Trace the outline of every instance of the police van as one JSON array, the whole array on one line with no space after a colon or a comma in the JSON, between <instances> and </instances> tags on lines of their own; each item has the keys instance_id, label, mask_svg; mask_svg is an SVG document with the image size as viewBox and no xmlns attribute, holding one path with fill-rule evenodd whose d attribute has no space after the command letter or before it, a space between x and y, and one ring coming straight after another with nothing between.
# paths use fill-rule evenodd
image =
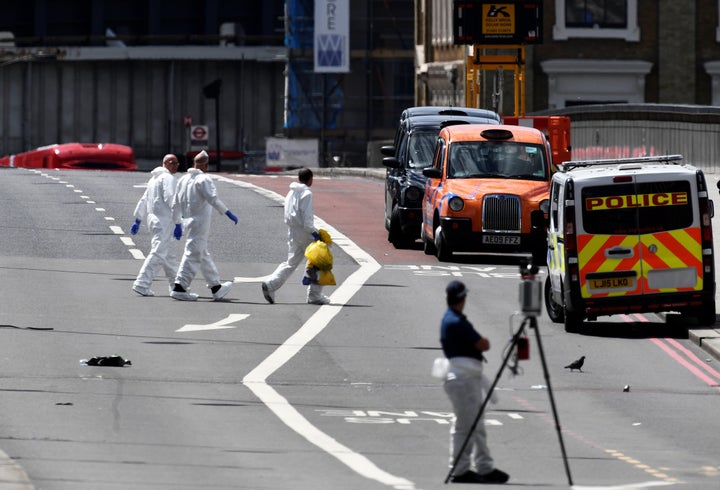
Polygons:
<instances>
[{"instance_id":1,"label":"police van","mask_svg":"<svg viewBox=\"0 0 720 490\"><path fill-rule=\"evenodd\" d=\"M673 311L695 318L700 325L712 325L715 320L715 277L711 220L714 212L703 173L700 169L684 163L681 155L588 161L569 161L561 165L551 180L547 254L548 272L544 292L547 311L552 321L564 324L566 332L577 332L585 320L594 320L604 315Z\"/></svg>"}]
</instances>

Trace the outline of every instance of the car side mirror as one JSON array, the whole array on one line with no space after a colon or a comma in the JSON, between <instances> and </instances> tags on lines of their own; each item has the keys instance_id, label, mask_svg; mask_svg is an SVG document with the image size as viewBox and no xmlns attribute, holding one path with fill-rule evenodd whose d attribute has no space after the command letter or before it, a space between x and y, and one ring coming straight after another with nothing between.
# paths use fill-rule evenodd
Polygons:
<instances>
[{"instance_id":1,"label":"car side mirror","mask_svg":"<svg viewBox=\"0 0 720 490\"><path fill-rule=\"evenodd\" d=\"M381 147L380 151L382 155L390 157L395 156L396 150L394 145L385 145Z\"/></svg>"},{"instance_id":2,"label":"car side mirror","mask_svg":"<svg viewBox=\"0 0 720 490\"><path fill-rule=\"evenodd\" d=\"M387 157L383 158L383 162L382 162L384 166L389 168L396 169L401 168L401 164L397 158L393 156L389 157Z\"/></svg>"},{"instance_id":3,"label":"car side mirror","mask_svg":"<svg viewBox=\"0 0 720 490\"><path fill-rule=\"evenodd\" d=\"M432 178L441 178L442 176L442 170L438 168L434 167L429 167L431 168L427 168L423 169L423 174L425 177Z\"/></svg>"}]
</instances>

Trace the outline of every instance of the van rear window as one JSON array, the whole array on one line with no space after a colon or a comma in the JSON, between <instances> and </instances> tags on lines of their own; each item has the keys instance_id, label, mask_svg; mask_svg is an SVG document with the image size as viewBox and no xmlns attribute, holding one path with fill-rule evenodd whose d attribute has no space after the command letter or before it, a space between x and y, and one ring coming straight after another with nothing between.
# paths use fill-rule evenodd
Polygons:
<instances>
[{"instance_id":1,"label":"van rear window","mask_svg":"<svg viewBox=\"0 0 720 490\"><path fill-rule=\"evenodd\" d=\"M689 227L693 222L693 213L690 182L686 181L673 181L669 182L634 183L587 187L581 191L583 228L586 233L597 234L645 234Z\"/></svg>"}]
</instances>

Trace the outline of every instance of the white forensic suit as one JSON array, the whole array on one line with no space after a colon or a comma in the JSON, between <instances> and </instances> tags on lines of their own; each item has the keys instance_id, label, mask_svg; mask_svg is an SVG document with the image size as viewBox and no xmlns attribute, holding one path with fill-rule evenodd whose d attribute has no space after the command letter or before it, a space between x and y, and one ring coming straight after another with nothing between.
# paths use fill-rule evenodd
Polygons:
<instances>
[{"instance_id":1,"label":"white forensic suit","mask_svg":"<svg viewBox=\"0 0 720 490\"><path fill-rule=\"evenodd\" d=\"M173 225L172 206L177 181L174 175L164 166L158 166L151 171L152 176L143 195L136 205L134 216L137 220L146 222L148 230L152 233L151 248L144 262L134 283L134 287L149 289L157 273L162 268L172 287L178 266L173 244Z\"/></svg>"},{"instance_id":2,"label":"white forensic suit","mask_svg":"<svg viewBox=\"0 0 720 490\"><path fill-rule=\"evenodd\" d=\"M212 209L215 208L219 213L224 214L228 211L228 207L218 198L216 187L211 177L196 168L190 168L178 181L173 208L173 219L174 223L184 222L186 240L184 253L174 282L180 285L187 290L199 269L209 288L220 283L220 276L215 264L208 250L208 241L212 216Z\"/></svg>"},{"instance_id":3,"label":"white forensic suit","mask_svg":"<svg viewBox=\"0 0 720 490\"><path fill-rule=\"evenodd\" d=\"M288 228L288 257L286 261L280 264L266 281L267 288L272 292L280 288L287 280L300 263L306 260L305 253L307 246L314 241L313 233L317 231L314 226L313 195L309 186L300 182L292 182L290 186L290 190L286 196L284 204L284 221ZM308 286L307 293L307 301L311 302L322 298L322 286L313 283Z\"/></svg>"}]
</instances>

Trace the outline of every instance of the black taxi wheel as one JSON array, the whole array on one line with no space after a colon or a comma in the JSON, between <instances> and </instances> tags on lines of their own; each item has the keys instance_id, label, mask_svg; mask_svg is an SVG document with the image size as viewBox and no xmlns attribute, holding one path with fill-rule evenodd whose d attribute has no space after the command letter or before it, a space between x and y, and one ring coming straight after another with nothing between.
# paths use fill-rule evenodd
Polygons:
<instances>
[{"instance_id":1,"label":"black taxi wheel","mask_svg":"<svg viewBox=\"0 0 720 490\"><path fill-rule=\"evenodd\" d=\"M434 243L436 251L436 256L439 261L444 262L450 261L452 258L452 251L450 247L445 240L443 234L442 229L439 225L435 231Z\"/></svg>"},{"instance_id":2,"label":"black taxi wheel","mask_svg":"<svg viewBox=\"0 0 720 490\"><path fill-rule=\"evenodd\" d=\"M555 302L552 296L552 289L551 282L549 277L547 277L545 282L544 291L544 296L546 309L549 317L554 323L564 323L564 309L562 305Z\"/></svg>"},{"instance_id":3,"label":"black taxi wheel","mask_svg":"<svg viewBox=\"0 0 720 490\"><path fill-rule=\"evenodd\" d=\"M424 231L424 226L423 226L420 233L421 235L421 239L423 243L423 250L426 255L434 255L436 251L433 243L432 238L427 236Z\"/></svg>"},{"instance_id":4,"label":"black taxi wheel","mask_svg":"<svg viewBox=\"0 0 720 490\"><path fill-rule=\"evenodd\" d=\"M409 237L403 234L400 222L400 212L398 207L394 205L390 221L390 225L388 235L388 241L391 242L396 249L409 248L414 241Z\"/></svg>"}]
</instances>

